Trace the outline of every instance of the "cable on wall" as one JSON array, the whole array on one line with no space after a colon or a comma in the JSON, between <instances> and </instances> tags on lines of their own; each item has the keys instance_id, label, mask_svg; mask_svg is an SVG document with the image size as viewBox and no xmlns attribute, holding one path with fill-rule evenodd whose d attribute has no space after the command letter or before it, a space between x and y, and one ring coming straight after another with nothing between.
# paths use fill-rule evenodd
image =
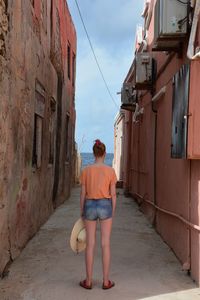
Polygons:
<instances>
[{"instance_id":1,"label":"cable on wall","mask_svg":"<svg viewBox=\"0 0 200 300\"><path fill-rule=\"evenodd\" d=\"M186 2L180 0L176 0L179 2L183 4L188 5L189 2L188 1Z\"/></svg>"}]
</instances>

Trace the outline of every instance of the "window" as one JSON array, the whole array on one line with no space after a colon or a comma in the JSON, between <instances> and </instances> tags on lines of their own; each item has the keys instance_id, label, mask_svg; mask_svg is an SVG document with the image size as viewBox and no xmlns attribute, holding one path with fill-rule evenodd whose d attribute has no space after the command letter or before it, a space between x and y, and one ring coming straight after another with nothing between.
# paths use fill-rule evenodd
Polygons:
<instances>
[{"instance_id":1,"label":"window","mask_svg":"<svg viewBox=\"0 0 200 300\"><path fill-rule=\"evenodd\" d=\"M45 90L41 84L36 79L35 88L35 106L34 125L34 129L33 146L32 163L33 167L39 168L41 167L42 159L42 137L43 127L43 123L45 108Z\"/></svg>"},{"instance_id":2,"label":"window","mask_svg":"<svg viewBox=\"0 0 200 300\"><path fill-rule=\"evenodd\" d=\"M47 0L41 0L41 17L43 25L45 32L47 32Z\"/></svg>"},{"instance_id":3,"label":"window","mask_svg":"<svg viewBox=\"0 0 200 300\"><path fill-rule=\"evenodd\" d=\"M32 165L37 168L39 168L41 167L42 149L42 131L43 121L41 117L39 115L35 114L34 127L34 137L33 148Z\"/></svg>"},{"instance_id":4,"label":"window","mask_svg":"<svg viewBox=\"0 0 200 300\"><path fill-rule=\"evenodd\" d=\"M190 65L190 77L189 98L189 105L187 119L188 117L188 136L187 155L188 159L200 159L200 144L199 140L200 124L200 120L199 113L200 109L199 88L199 84L200 72L199 63L193 62Z\"/></svg>"},{"instance_id":5,"label":"window","mask_svg":"<svg viewBox=\"0 0 200 300\"><path fill-rule=\"evenodd\" d=\"M70 43L68 43L67 52L68 67L68 77L70 81L71 78L71 47Z\"/></svg>"},{"instance_id":6,"label":"window","mask_svg":"<svg viewBox=\"0 0 200 300\"><path fill-rule=\"evenodd\" d=\"M53 16L54 18L53 11L53 0L51 0L50 6L51 4L50 9L50 36L52 40L53 30Z\"/></svg>"},{"instance_id":7,"label":"window","mask_svg":"<svg viewBox=\"0 0 200 300\"><path fill-rule=\"evenodd\" d=\"M75 141L74 137L75 131L73 124L72 126L72 138L71 139L72 145L71 150L72 148L71 152L72 158L74 156L75 152L75 145L74 141Z\"/></svg>"},{"instance_id":8,"label":"window","mask_svg":"<svg viewBox=\"0 0 200 300\"><path fill-rule=\"evenodd\" d=\"M187 128L188 118L187 120L188 110L189 87L189 64L184 64L174 77L173 82L173 93L172 116L172 132L171 155L172 158L186 158L187 154Z\"/></svg>"},{"instance_id":9,"label":"window","mask_svg":"<svg viewBox=\"0 0 200 300\"><path fill-rule=\"evenodd\" d=\"M69 150L70 142L69 144L70 134L70 126L69 124L70 118L68 114L66 116L66 161L69 161L69 157L70 155Z\"/></svg>"},{"instance_id":10,"label":"window","mask_svg":"<svg viewBox=\"0 0 200 300\"><path fill-rule=\"evenodd\" d=\"M55 6L54 1L52 1L51 12L51 43L50 58L57 72L61 72L62 68L62 64L61 45L60 26L60 20L59 11Z\"/></svg>"},{"instance_id":11,"label":"window","mask_svg":"<svg viewBox=\"0 0 200 300\"><path fill-rule=\"evenodd\" d=\"M74 53L73 53L72 68L72 83L73 87L75 84L76 70L76 57Z\"/></svg>"},{"instance_id":12,"label":"window","mask_svg":"<svg viewBox=\"0 0 200 300\"><path fill-rule=\"evenodd\" d=\"M53 164L54 160L54 156L55 140L55 118L56 106L56 102L54 98L51 98L50 103L50 113L49 130L49 164Z\"/></svg>"}]
</instances>

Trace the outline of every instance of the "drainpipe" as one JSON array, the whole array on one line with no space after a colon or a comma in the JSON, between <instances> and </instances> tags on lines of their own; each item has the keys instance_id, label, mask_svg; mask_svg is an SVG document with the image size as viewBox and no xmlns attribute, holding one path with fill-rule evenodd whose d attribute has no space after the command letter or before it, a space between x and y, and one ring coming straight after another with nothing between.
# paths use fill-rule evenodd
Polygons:
<instances>
[{"instance_id":1,"label":"drainpipe","mask_svg":"<svg viewBox=\"0 0 200 300\"><path fill-rule=\"evenodd\" d=\"M188 273L189 275L191 268L191 228L189 228L191 227L187 228L188 232L188 258L184 264L183 265L183 270L186 270ZM191 222L191 198L192 194L190 193L192 193L191 188L191 160L189 160L189 191L188 196L189 200L188 213L189 222Z\"/></svg>"},{"instance_id":2,"label":"drainpipe","mask_svg":"<svg viewBox=\"0 0 200 300\"><path fill-rule=\"evenodd\" d=\"M142 47L141 52L146 52L147 51L147 47L148 45L146 39L143 39L142 43Z\"/></svg>"},{"instance_id":3,"label":"drainpipe","mask_svg":"<svg viewBox=\"0 0 200 300\"><path fill-rule=\"evenodd\" d=\"M135 111L133 115L133 122L135 123L139 122L137 120L137 117L144 113L144 107L142 107L140 108L138 103L136 103L136 106Z\"/></svg>"},{"instance_id":4,"label":"drainpipe","mask_svg":"<svg viewBox=\"0 0 200 300\"><path fill-rule=\"evenodd\" d=\"M152 18L153 12L154 0L152 0L150 3L150 5L147 18L146 23L146 30L150 29L149 28L150 23Z\"/></svg>"},{"instance_id":5,"label":"drainpipe","mask_svg":"<svg viewBox=\"0 0 200 300\"><path fill-rule=\"evenodd\" d=\"M147 45L147 40L145 39L143 39L140 45L138 50L136 51L139 52L146 52L147 51L148 43Z\"/></svg>"},{"instance_id":6,"label":"drainpipe","mask_svg":"<svg viewBox=\"0 0 200 300\"><path fill-rule=\"evenodd\" d=\"M187 55L190 60L195 60L200 59L200 51L198 51L195 55L194 52L194 45L196 34L198 22L198 20L200 12L200 0L196 0L196 2L194 14L192 25L190 36L189 42L188 46Z\"/></svg>"},{"instance_id":7,"label":"drainpipe","mask_svg":"<svg viewBox=\"0 0 200 300\"><path fill-rule=\"evenodd\" d=\"M125 127L126 125L128 130L127 137L127 145L126 154L127 152L126 159L126 186L124 190L124 194L125 196L129 196L131 192L130 183L131 170L130 166L131 156L131 152L132 136L132 112L129 112L128 119L128 124L125 124Z\"/></svg>"},{"instance_id":8,"label":"drainpipe","mask_svg":"<svg viewBox=\"0 0 200 300\"><path fill-rule=\"evenodd\" d=\"M156 165L157 150L157 146L156 148L157 142L157 111L154 107L154 101L152 101L151 104L152 111L154 114L154 122L155 120L154 129L154 177L153 191L154 197L154 205L157 205L156 186L157 184L157 174L156 170L157 164ZM153 224L156 228L156 209L155 211L153 220Z\"/></svg>"}]
</instances>

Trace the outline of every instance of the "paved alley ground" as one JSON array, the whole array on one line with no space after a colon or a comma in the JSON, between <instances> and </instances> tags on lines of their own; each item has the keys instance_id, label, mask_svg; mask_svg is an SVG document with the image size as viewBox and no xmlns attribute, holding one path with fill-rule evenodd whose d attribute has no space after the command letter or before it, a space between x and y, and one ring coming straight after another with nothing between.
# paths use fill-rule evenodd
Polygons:
<instances>
[{"instance_id":1,"label":"paved alley ground","mask_svg":"<svg viewBox=\"0 0 200 300\"><path fill-rule=\"evenodd\" d=\"M125 198L122 194L122 190L117 190L119 191L116 214L113 226L112 241L112 254L111 277L117 284L113 289L107 291L101 290L102 278L99 227L98 223L97 240L97 244L94 269L94 286L92 290L85 290L78 285L79 281L85 277L84 253L77 255L72 252L69 246L69 239L72 227L75 221L79 216L79 188L73 190L71 198L58 208L48 221L28 244L19 257L11 266L9 275L0 282L0 300L99 300L105 298L119 300L152 299L150 300L175 299L200 300L200 290L186 273L181 270L181 266L174 255L168 247L157 234L140 211L137 206L131 198Z\"/></svg>"}]
</instances>

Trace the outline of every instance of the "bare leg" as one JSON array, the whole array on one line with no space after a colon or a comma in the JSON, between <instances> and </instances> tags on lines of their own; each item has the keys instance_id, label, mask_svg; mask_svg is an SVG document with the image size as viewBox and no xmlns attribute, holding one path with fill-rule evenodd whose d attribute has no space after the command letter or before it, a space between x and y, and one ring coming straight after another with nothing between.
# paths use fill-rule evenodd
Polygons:
<instances>
[{"instance_id":1,"label":"bare leg","mask_svg":"<svg viewBox=\"0 0 200 300\"><path fill-rule=\"evenodd\" d=\"M101 229L101 238L102 254L103 272L103 281L106 286L108 283L109 278L110 262L111 255L110 254L110 240L112 225L112 218L108 218L110 219L102 220L100 221Z\"/></svg>"},{"instance_id":2,"label":"bare leg","mask_svg":"<svg viewBox=\"0 0 200 300\"><path fill-rule=\"evenodd\" d=\"M92 282L92 277L94 258L94 253L96 237L96 227L97 221L93 221L85 220L86 234L86 249L85 254L86 272L86 281L89 286Z\"/></svg>"}]
</instances>

